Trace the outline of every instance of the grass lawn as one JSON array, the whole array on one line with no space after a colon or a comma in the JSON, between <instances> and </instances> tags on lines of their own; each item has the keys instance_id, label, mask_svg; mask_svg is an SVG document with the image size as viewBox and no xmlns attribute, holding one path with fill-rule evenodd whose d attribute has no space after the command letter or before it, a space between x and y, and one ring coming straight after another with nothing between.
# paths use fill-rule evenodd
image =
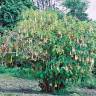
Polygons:
<instances>
[{"instance_id":1,"label":"grass lawn","mask_svg":"<svg viewBox=\"0 0 96 96\"><path fill-rule=\"evenodd\" d=\"M36 78L36 72L29 68L11 68L0 66L0 74L8 74L12 76L14 76L20 78L28 79L32 79Z\"/></svg>"}]
</instances>

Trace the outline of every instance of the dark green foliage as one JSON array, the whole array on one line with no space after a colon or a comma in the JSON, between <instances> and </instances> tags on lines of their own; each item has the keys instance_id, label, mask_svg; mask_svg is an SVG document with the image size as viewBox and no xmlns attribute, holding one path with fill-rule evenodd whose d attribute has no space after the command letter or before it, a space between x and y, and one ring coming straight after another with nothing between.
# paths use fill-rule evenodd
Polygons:
<instances>
[{"instance_id":1,"label":"dark green foliage","mask_svg":"<svg viewBox=\"0 0 96 96\"><path fill-rule=\"evenodd\" d=\"M2 2L2 3L0 7L1 7L0 10L0 24L1 22L3 26L8 26L8 27L12 26L10 27L14 26L15 23L19 20L20 20L19 13L20 15L21 11L26 9L27 8L33 8L34 9L35 8L34 4L32 0L5 0L3 1Z\"/></svg>"},{"instance_id":2,"label":"dark green foliage","mask_svg":"<svg viewBox=\"0 0 96 96\"><path fill-rule=\"evenodd\" d=\"M87 8L88 8L88 4L87 0L64 0L64 4L63 2L64 7L68 8L69 9L69 13L68 11L67 15L71 15L78 18L78 19L83 20L87 20L88 19L87 15L88 16L86 12Z\"/></svg>"},{"instance_id":3,"label":"dark green foliage","mask_svg":"<svg viewBox=\"0 0 96 96\"><path fill-rule=\"evenodd\" d=\"M3 0L0 0L0 6L2 4Z\"/></svg>"},{"instance_id":4,"label":"dark green foliage","mask_svg":"<svg viewBox=\"0 0 96 96\"><path fill-rule=\"evenodd\" d=\"M5 32L6 29L7 31L7 28L5 27L0 26L0 37L2 37Z\"/></svg>"}]
</instances>

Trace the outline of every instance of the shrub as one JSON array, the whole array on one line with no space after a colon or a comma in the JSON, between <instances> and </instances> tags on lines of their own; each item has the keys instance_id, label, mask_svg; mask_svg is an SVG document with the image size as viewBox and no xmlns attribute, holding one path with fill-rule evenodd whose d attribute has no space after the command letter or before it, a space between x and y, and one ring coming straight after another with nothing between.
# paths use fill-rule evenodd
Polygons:
<instances>
[{"instance_id":1,"label":"shrub","mask_svg":"<svg viewBox=\"0 0 96 96\"><path fill-rule=\"evenodd\" d=\"M16 39L14 43L16 44L18 52L16 53L19 53L20 52L24 58L25 58L34 62L33 65L35 68L35 70L39 71L39 75L38 73L40 80L39 85L42 89L43 91L50 92L61 89L66 87L70 81L73 82L75 82L79 80L77 79L81 79L91 73L94 63L94 49L95 41L93 40L95 35L94 34L93 26L90 22L84 21L84 22L72 17L66 17L66 16L62 19L58 19L58 14L54 12L44 11L38 11L28 10L22 13L23 20L17 23L17 26L15 30L16 34L18 34Z\"/></svg>"}]
</instances>

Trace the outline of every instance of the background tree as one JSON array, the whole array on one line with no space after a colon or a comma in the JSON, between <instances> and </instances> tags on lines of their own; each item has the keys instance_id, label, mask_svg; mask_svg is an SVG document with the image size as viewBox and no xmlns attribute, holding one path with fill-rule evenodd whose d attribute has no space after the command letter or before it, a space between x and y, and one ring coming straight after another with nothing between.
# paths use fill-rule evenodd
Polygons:
<instances>
[{"instance_id":1,"label":"background tree","mask_svg":"<svg viewBox=\"0 0 96 96\"><path fill-rule=\"evenodd\" d=\"M33 0L37 6L39 8L37 9L44 10L51 8L55 8L55 1L57 0ZM53 3L53 1L54 1L54 2Z\"/></svg>"},{"instance_id":2,"label":"background tree","mask_svg":"<svg viewBox=\"0 0 96 96\"><path fill-rule=\"evenodd\" d=\"M0 5L1 5L4 0L0 0Z\"/></svg>"},{"instance_id":3,"label":"background tree","mask_svg":"<svg viewBox=\"0 0 96 96\"><path fill-rule=\"evenodd\" d=\"M88 16L86 12L86 11L88 7L88 1L86 0L64 0L63 4L64 6L65 7L70 10L69 11L67 14L67 15L71 15L78 18L78 19L83 20L87 20L88 19L87 15Z\"/></svg>"},{"instance_id":4,"label":"background tree","mask_svg":"<svg viewBox=\"0 0 96 96\"><path fill-rule=\"evenodd\" d=\"M22 10L24 10L28 8L32 8L35 9L35 7L33 1L34 0L2 0L2 2L0 2L0 23L2 23L2 26L6 26L9 27L14 25L20 18L18 18L18 17Z\"/></svg>"}]
</instances>

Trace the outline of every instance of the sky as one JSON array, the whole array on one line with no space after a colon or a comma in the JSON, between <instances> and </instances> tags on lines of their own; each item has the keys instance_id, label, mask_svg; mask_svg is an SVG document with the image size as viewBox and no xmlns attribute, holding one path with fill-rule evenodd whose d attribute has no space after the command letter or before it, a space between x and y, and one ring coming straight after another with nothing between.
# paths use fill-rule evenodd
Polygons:
<instances>
[{"instance_id":1,"label":"sky","mask_svg":"<svg viewBox=\"0 0 96 96\"><path fill-rule=\"evenodd\" d=\"M89 7L87 11L87 12L89 16L89 18L94 19L92 20L96 20L96 0L87 0L91 3L89 3Z\"/></svg>"}]
</instances>

